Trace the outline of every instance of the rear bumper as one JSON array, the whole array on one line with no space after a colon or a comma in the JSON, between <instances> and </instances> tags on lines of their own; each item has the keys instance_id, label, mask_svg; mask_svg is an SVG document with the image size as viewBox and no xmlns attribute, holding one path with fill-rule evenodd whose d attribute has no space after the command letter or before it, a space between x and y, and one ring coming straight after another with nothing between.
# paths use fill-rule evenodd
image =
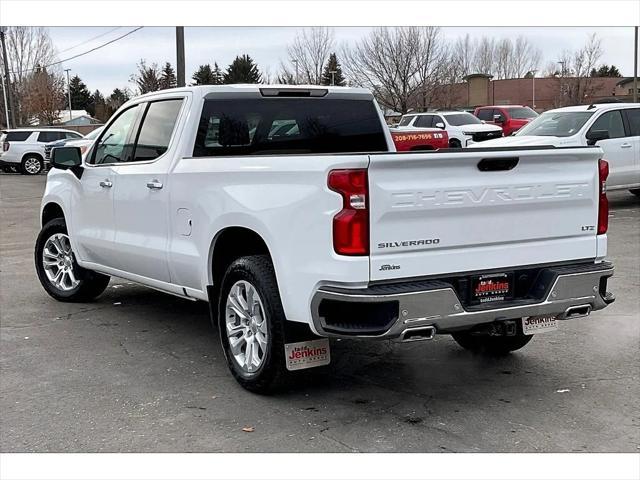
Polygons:
<instances>
[{"instance_id":1,"label":"rear bumper","mask_svg":"<svg viewBox=\"0 0 640 480\"><path fill-rule=\"evenodd\" d=\"M327 337L398 338L409 328L432 326L439 333L447 333L470 328L476 325L510 319L541 315L555 315L560 319L575 318L587 315L593 310L601 310L614 301L614 296L606 291L607 279L613 275L614 269L610 262L596 263L586 263L549 267L540 270L533 289L537 293L512 301L476 306L464 305L452 284L437 280L418 281L370 286L365 289L353 289L326 287L320 288L314 295L311 306L314 326L319 334Z\"/></svg>"}]
</instances>

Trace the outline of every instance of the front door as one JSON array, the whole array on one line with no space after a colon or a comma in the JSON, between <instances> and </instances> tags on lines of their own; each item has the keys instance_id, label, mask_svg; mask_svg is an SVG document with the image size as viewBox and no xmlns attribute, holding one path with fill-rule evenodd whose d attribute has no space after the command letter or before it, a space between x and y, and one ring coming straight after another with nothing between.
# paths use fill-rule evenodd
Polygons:
<instances>
[{"instance_id":1,"label":"front door","mask_svg":"<svg viewBox=\"0 0 640 480\"><path fill-rule=\"evenodd\" d=\"M621 110L614 110L603 113L593 124L590 128L590 131L601 130L606 130L609 135L608 139L597 142L597 145L601 147L604 153L603 158L609 163L610 171L607 181L608 186L613 187L625 185L629 185L629 179L633 174L635 166L635 153L630 139L626 136L622 114Z\"/></svg>"},{"instance_id":2,"label":"front door","mask_svg":"<svg viewBox=\"0 0 640 480\"><path fill-rule=\"evenodd\" d=\"M115 166L118 184L114 196L115 225L116 223L115 242L119 251L113 267L147 278L164 282L171 282L168 265L169 209L168 173L173 156L170 150L173 133L183 101L183 98L146 102L131 157L126 161Z\"/></svg>"}]
</instances>

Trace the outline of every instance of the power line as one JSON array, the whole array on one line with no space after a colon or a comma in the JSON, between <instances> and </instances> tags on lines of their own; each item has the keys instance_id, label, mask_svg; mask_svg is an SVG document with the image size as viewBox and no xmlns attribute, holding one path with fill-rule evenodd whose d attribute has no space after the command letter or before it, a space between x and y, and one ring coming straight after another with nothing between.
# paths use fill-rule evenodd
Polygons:
<instances>
[{"instance_id":1,"label":"power line","mask_svg":"<svg viewBox=\"0 0 640 480\"><path fill-rule=\"evenodd\" d=\"M115 28L108 30L108 31L93 37L80 43L73 46L60 51L57 53L63 53L76 48L97 39L102 37L112 32L121 28L123 27L115 27Z\"/></svg>"},{"instance_id":2,"label":"power line","mask_svg":"<svg viewBox=\"0 0 640 480\"><path fill-rule=\"evenodd\" d=\"M84 52L70 57L50 64L44 65L39 65L33 68L22 70L25 72L34 71L41 68L46 68L66 62L77 58L102 48L138 31L144 27L140 26L118 37ZM16 74L13 71L9 73Z\"/></svg>"}]
</instances>

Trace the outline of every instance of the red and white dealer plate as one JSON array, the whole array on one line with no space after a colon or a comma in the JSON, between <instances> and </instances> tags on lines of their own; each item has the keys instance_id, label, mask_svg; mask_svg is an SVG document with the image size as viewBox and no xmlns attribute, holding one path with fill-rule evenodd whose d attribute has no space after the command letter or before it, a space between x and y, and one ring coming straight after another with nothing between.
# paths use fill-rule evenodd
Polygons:
<instances>
[{"instance_id":1,"label":"red and white dealer plate","mask_svg":"<svg viewBox=\"0 0 640 480\"><path fill-rule=\"evenodd\" d=\"M330 363L330 347L328 338L322 338L320 339L295 343L285 344L285 350L286 366L288 370L292 371L326 365Z\"/></svg>"}]
</instances>

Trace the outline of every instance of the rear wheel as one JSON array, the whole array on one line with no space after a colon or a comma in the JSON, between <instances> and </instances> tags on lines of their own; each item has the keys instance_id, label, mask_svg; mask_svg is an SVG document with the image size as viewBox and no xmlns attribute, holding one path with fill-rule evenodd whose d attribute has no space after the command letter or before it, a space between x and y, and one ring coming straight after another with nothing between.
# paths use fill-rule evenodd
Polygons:
<instances>
[{"instance_id":1,"label":"rear wheel","mask_svg":"<svg viewBox=\"0 0 640 480\"><path fill-rule=\"evenodd\" d=\"M23 158L21 165L21 173L28 175L36 175L42 172L44 168L44 163L42 159L36 155L28 155Z\"/></svg>"},{"instance_id":2,"label":"rear wheel","mask_svg":"<svg viewBox=\"0 0 640 480\"><path fill-rule=\"evenodd\" d=\"M526 335L522 333L521 326L518 325L516 334L511 336L504 335L496 336L489 335L483 332L461 332L452 334L453 339L462 347L467 350L480 354L491 356L503 356L522 348L530 342L534 335Z\"/></svg>"},{"instance_id":3,"label":"rear wheel","mask_svg":"<svg viewBox=\"0 0 640 480\"><path fill-rule=\"evenodd\" d=\"M263 255L241 257L234 261L228 268L223 280L219 298L218 321L221 342L230 371L236 380L246 389L256 393L269 393L283 386L288 375L285 364L284 351L285 318L272 265L268 257Z\"/></svg>"},{"instance_id":4,"label":"rear wheel","mask_svg":"<svg viewBox=\"0 0 640 480\"><path fill-rule=\"evenodd\" d=\"M36 241L35 256L35 265L40 282L47 293L57 300L67 302L84 302L93 300L105 290L111 277L80 267L77 263L72 249L64 219L57 218L48 222L42 229Z\"/></svg>"}]
</instances>

